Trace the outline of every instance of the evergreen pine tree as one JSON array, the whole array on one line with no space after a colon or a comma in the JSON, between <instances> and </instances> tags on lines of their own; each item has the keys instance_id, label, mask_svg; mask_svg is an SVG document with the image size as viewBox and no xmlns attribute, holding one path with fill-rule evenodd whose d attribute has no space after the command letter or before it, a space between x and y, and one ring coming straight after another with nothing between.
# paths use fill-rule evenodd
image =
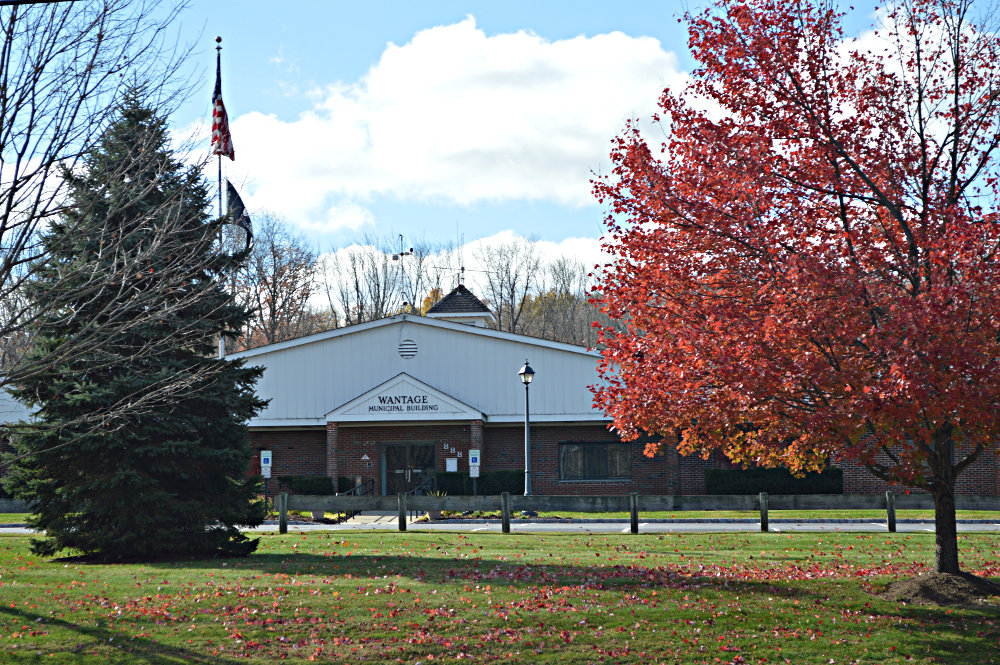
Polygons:
<instances>
[{"instance_id":1,"label":"evergreen pine tree","mask_svg":"<svg viewBox=\"0 0 1000 665\"><path fill-rule=\"evenodd\" d=\"M30 525L46 533L33 541L33 551L46 556L68 547L105 560L129 560L205 554L246 555L258 545L241 534L237 525L257 526L263 518L262 507L252 503L254 485L244 476L251 456L245 423L264 406L252 389L262 370L217 357L217 336L239 332L248 316L219 285L239 264L215 245L222 221L208 218L209 196L198 170L181 165L169 149L165 121L140 101L141 91L132 91L80 173L66 173L70 188L69 211L51 224L43 238L47 251L29 293L37 301L58 297L66 304L38 322L30 360L35 366L11 393L34 410L37 418L14 437L14 461L5 483L15 496L35 503Z\"/></svg>"}]
</instances>

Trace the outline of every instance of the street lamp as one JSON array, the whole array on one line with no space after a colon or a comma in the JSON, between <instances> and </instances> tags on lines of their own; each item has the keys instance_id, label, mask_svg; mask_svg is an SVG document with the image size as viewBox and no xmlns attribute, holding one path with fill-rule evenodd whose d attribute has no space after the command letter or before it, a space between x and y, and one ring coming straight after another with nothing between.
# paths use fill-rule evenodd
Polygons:
<instances>
[{"instance_id":1,"label":"street lamp","mask_svg":"<svg viewBox=\"0 0 1000 665\"><path fill-rule=\"evenodd\" d=\"M528 363L527 358L524 365L519 371L518 374L525 388L525 433L524 437L525 453L525 472L524 495L529 497L532 493L531 480L530 432L529 398L528 388L533 378L535 373Z\"/></svg>"}]
</instances>

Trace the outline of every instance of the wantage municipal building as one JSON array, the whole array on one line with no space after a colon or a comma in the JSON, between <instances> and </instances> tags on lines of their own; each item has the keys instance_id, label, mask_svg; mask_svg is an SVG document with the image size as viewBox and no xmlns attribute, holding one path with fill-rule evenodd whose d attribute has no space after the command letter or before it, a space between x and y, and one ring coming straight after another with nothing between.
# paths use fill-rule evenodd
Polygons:
<instances>
[{"instance_id":1,"label":"wantage municipal building","mask_svg":"<svg viewBox=\"0 0 1000 665\"><path fill-rule=\"evenodd\" d=\"M230 355L265 369L256 391L269 405L249 422L250 441L256 453L248 473L260 474L260 451L271 452L271 495L279 489L278 477L325 476L340 490L360 486L377 495L433 491L440 473L469 473L469 450L480 451L480 472L525 470L525 387L518 373L527 362L535 372L528 388L532 493L561 495L658 494L705 494L706 470L733 466L719 453L707 460L678 455L673 441L666 441L654 458L643 454L649 438L625 443L617 437L605 415L594 407L591 387L602 382L597 370L600 354L583 347L490 329L492 314L465 286L458 286L423 316L402 314ZM1000 463L995 455L985 455L958 477L958 494L1000 495ZM888 488L863 468L852 465L843 467L844 493L879 493ZM0 422L30 417L25 409L0 390Z\"/></svg>"},{"instance_id":2,"label":"wantage municipal building","mask_svg":"<svg viewBox=\"0 0 1000 665\"><path fill-rule=\"evenodd\" d=\"M533 493L568 494L674 493L682 488L676 456L670 453L653 459L643 456L644 443L624 443L608 428L609 420L594 407L590 387L600 380L597 371L599 354L586 348L489 329L492 313L464 286L457 287L423 316L403 314L231 355L266 369L256 391L270 403L250 424L252 446L272 453L272 476L326 475L344 487L362 484L379 494L433 490L435 475L446 471L469 472L469 450L480 450L482 472L524 469L525 387L518 373L527 361L536 373L528 388Z\"/></svg>"},{"instance_id":3,"label":"wantage municipal building","mask_svg":"<svg viewBox=\"0 0 1000 665\"><path fill-rule=\"evenodd\" d=\"M361 485L379 495L433 490L436 475L445 471L469 472L469 450L481 451L481 471L524 470L525 387L517 374L527 361L536 373L529 387L532 493L557 495L656 494L705 494L705 469L732 467L721 454L706 460L678 455L673 442L665 442L661 453L651 458L644 455L647 439L623 443L609 427L611 421L593 405L592 387L602 380L597 371L599 353L581 347L487 328L492 313L464 286L457 287L423 316L404 314L233 354L265 369L256 391L270 403L249 425L254 448L272 452L272 476L329 476L341 489ZM958 493L998 494L1000 468L994 456L986 456L959 476ZM887 487L864 469L853 465L843 467L844 493L876 493ZM258 455L252 472L260 472Z\"/></svg>"}]
</instances>

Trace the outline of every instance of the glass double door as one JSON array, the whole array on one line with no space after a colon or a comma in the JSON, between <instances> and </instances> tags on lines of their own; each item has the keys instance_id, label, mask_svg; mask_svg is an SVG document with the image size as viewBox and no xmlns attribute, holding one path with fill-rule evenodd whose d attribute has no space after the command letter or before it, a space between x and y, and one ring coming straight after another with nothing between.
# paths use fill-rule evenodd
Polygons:
<instances>
[{"instance_id":1,"label":"glass double door","mask_svg":"<svg viewBox=\"0 0 1000 665\"><path fill-rule=\"evenodd\" d=\"M385 445L382 451L383 495L392 495L421 488L428 492L434 488L430 484L435 474L435 444L420 444Z\"/></svg>"}]
</instances>

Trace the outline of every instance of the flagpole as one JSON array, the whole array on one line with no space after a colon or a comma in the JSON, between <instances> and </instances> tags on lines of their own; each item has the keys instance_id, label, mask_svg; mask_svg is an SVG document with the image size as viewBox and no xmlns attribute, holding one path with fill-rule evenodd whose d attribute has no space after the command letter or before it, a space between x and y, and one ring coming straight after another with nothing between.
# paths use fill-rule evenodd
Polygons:
<instances>
[{"instance_id":1,"label":"flagpole","mask_svg":"<svg viewBox=\"0 0 1000 665\"><path fill-rule=\"evenodd\" d=\"M222 189L222 169L221 152L217 153L218 183L218 211L220 220L223 216ZM217 48L217 72L221 72L221 36L216 36ZM219 359L225 358L225 342L224 335L220 332L218 341L219 347ZM219 252L224 251L224 246L222 225L220 223L219 230L219 239L220 247Z\"/></svg>"},{"instance_id":2,"label":"flagpole","mask_svg":"<svg viewBox=\"0 0 1000 665\"><path fill-rule=\"evenodd\" d=\"M218 168L218 209L220 219L223 215L222 198L222 175L221 160L222 154L217 152ZM221 71L221 36L216 36L217 48L217 71ZM221 225L220 228L220 247L222 242L222 236Z\"/></svg>"}]
</instances>

